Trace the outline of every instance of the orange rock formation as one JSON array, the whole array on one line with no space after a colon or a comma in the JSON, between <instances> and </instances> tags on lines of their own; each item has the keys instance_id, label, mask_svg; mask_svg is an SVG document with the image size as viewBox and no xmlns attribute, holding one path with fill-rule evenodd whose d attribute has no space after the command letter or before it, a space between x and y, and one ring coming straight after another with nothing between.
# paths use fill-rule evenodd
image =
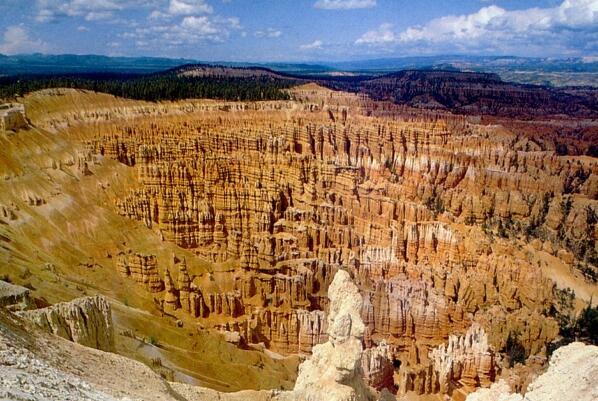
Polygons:
<instances>
[{"instance_id":1,"label":"orange rock formation","mask_svg":"<svg viewBox=\"0 0 598 401\"><path fill-rule=\"evenodd\" d=\"M555 321L546 314L553 301L554 283L529 252L549 252L574 269L584 259L595 259L598 164L595 159L567 158L539 149L524 136L498 126L473 124L468 118L435 112L421 112L309 85L294 90L294 101L243 103L204 101L167 104L133 104L38 117L38 124L67 131L86 143L89 154L100 159L114 159L135 170L136 185L114 198L114 206L123 217L141 221L163 239L195 254L197 258L166 261L128 246L115 250L114 269L150 292L164 313L195 318L204 327L239 332L242 343L264 343L268 348L285 354L310 352L313 346L327 341L327 289L340 266L351 272L363 296L364 344L372 349L362 363L370 385L393 388L389 375L394 361L411 384L403 386L422 392L446 392L451 379L472 387L493 381L493 358L486 347L478 354L474 345L477 331L455 340L451 334L464 334L472 324L481 324L488 336L486 343L498 352L504 345L509 333L516 330L527 353L538 353L559 332ZM459 367L437 368L448 356L459 359ZM208 261L215 267L204 273L195 268L199 260ZM93 173L89 156L80 166L81 174ZM537 251L523 246L535 239L540 245ZM443 351L432 351L448 341Z\"/></svg>"}]
</instances>

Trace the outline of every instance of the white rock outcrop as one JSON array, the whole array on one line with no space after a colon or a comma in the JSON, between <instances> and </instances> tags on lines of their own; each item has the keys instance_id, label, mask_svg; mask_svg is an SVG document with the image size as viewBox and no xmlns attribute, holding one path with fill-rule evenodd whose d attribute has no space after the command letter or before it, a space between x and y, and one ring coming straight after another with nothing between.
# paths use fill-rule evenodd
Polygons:
<instances>
[{"instance_id":1,"label":"white rock outcrop","mask_svg":"<svg viewBox=\"0 0 598 401\"><path fill-rule=\"evenodd\" d=\"M547 371L530 384L525 395L510 392L509 386L502 380L487 389L480 389L467 397L467 401L593 401L598 400L598 347L576 342L555 350L550 360L550 365Z\"/></svg>"},{"instance_id":2,"label":"white rock outcrop","mask_svg":"<svg viewBox=\"0 0 598 401\"><path fill-rule=\"evenodd\" d=\"M374 394L364 382L361 364L363 350L362 341L365 329L360 313L362 305L362 298L357 287L351 280L349 273L343 270L338 270L329 289L328 296L330 303L328 318L328 341L313 348L312 356L300 365L298 377L292 395L292 399L304 401L363 401L375 399Z\"/></svg>"}]
</instances>

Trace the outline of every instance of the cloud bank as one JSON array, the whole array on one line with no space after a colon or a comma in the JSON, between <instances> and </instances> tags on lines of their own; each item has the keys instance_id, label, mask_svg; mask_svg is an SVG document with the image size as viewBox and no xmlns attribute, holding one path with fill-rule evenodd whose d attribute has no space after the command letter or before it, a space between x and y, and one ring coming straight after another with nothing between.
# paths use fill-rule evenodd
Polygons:
<instances>
[{"instance_id":1,"label":"cloud bank","mask_svg":"<svg viewBox=\"0 0 598 401\"><path fill-rule=\"evenodd\" d=\"M348 9L354 9L371 8L376 6L376 0L318 0L314 5L315 8L325 9L329 10Z\"/></svg>"},{"instance_id":2,"label":"cloud bank","mask_svg":"<svg viewBox=\"0 0 598 401\"><path fill-rule=\"evenodd\" d=\"M434 19L421 26L412 26L398 33L394 32L392 24L386 23L365 33L354 42L359 45L382 46L424 47L431 51L445 50L478 51L484 49L495 52L524 51L528 49L544 49L551 46L553 51L568 53L574 51L595 51L598 47L598 0L565 0L559 6L548 8L533 8L510 11L495 5L485 7L474 13L465 15L451 15Z\"/></svg>"}]
</instances>

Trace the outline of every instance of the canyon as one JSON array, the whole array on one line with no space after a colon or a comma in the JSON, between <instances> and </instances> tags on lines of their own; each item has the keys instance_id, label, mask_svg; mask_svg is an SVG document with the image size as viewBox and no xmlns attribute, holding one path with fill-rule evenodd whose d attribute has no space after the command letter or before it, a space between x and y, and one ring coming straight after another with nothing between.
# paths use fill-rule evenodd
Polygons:
<instances>
[{"instance_id":1,"label":"canyon","mask_svg":"<svg viewBox=\"0 0 598 401\"><path fill-rule=\"evenodd\" d=\"M183 393L201 385L206 397L222 397L210 391L256 390L254 397L300 392L299 399L318 400L317 392L338 390L338 399L364 400L379 397L449 397L462 401L478 388L509 384L511 393L529 379L533 359L545 361L551 344L559 338L560 294L574 290L570 314L580 310L597 295L598 158L560 153L538 139L540 135L520 122L481 119L440 110L424 110L307 83L289 90L291 100L248 102L200 100L144 102L73 89L46 89L19 98L28 119L1 133L0 198L0 278L27 288L17 293L30 297L19 314L42 329L73 341L141 361ZM552 126L591 125L583 109L576 115L551 120ZM507 351L515 340L525 356L518 372ZM93 323L105 337L69 322L73 316ZM60 304L83 296L82 306ZM324 368L338 366L332 374Z\"/></svg>"}]
</instances>

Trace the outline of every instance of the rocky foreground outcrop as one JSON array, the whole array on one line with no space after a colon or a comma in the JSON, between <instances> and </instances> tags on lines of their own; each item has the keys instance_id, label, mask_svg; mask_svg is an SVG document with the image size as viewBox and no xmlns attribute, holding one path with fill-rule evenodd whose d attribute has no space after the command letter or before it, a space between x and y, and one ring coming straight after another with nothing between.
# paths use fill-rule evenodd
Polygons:
<instances>
[{"instance_id":1,"label":"rocky foreground outcrop","mask_svg":"<svg viewBox=\"0 0 598 401\"><path fill-rule=\"evenodd\" d=\"M363 350L362 342L365 329L360 313L363 301L358 289L352 282L348 273L343 270L339 270L329 288L329 294L330 304L328 316L328 341L313 348L311 357L300 366L299 373L293 392L293 398L298 400L313 401L322 400L322 395L326 393L326 399L330 401L360 401L373 400L374 396L363 380L361 365Z\"/></svg>"},{"instance_id":2,"label":"rocky foreground outcrop","mask_svg":"<svg viewBox=\"0 0 598 401\"><path fill-rule=\"evenodd\" d=\"M363 354L362 342L365 328L360 316L362 297L346 271L339 269L329 289L330 311L328 317L328 341L314 347L313 355L302 364L294 390L286 392L276 391L245 391L237 393L219 393L213 390L177 383L168 383L143 365L120 356L91 349L75 344L68 352L64 352L66 346L63 340L37 330L28 333L20 321L6 311L0 309L0 398L32 400L83 400L110 401L124 397L148 400L180 400L197 401L226 400L269 401L366 401L379 399L377 393L364 382L361 361ZM56 323L78 328L76 339L81 339L81 320L83 316L97 322L98 316L109 326L104 328L111 332L110 314L99 314L99 310L106 311L106 301L101 296L77 300L22 315L37 322L43 331L61 334ZM80 363L85 363L85 368L81 369Z\"/></svg>"},{"instance_id":3,"label":"rocky foreground outcrop","mask_svg":"<svg viewBox=\"0 0 598 401\"><path fill-rule=\"evenodd\" d=\"M106 351L114 351L114 332L112 323L111 308L107 300L102 296L77 298L70 302L59 303L46 308L20 312L21 316L29 320L43 330L82 345Z\"/></svg>"},{"instance_id":4,"label":"rocky foreground outcrop","mask_svg":"<svg viewBox=\"0 0 598 401\"><path fill-rule=\"evenodd\" d=\"M16 285L0 280L0 307L4 307L12 311L26 310L33 307L34 303L28 288Z\"/></svg>"},{"instance_id":5,"label":"rocky foreground outcrop","mask_svg":"<svg viewBox=\"0 0 598 401\"><path fill-rule=\"evenodd\" d=\"M302 364L294 390L286 392L276 391L244 391L236 393L222 393L212 390L180 383L169 383L142 364L120 356L70 343L36 329L32 331L6 309L0 309L0 399L45 400L84 400L105 401L137 399L163 401L355 401L395 399L387 392L378 394L364 382L361 361L364 356L362 345L365 327L359 313L362 301L357 288L352 282L347 272L340 270L336 274L329 291L330 311L328 318L328 342L314 347L313 355ZM530 384L525 395L511 393L505 381L499 381L487 389L481 389L467 397L467 401L591 401L598 399L598 387L595 380L598 375L598 347L574 343L556 350L552 357L547 371ZM461 367L461 377L467 376L469 355L486 355L483 333L479 327L473 327L465 337L452 337L446 347L440 347L433 353L443 366L452 366L451 373L456 375L456 365ZM87 298L89 302L100 298Z\"/></svg>"},{"instance_id":6,"label":"rocky foreground outcrop","mask_svg":"<svg viewBox=\"0 0 598 401\"><path fill-rule=\"evenodd\" d=\"M502 380L494 384L488 389L480 389L467 397L467 401L594 401L598 399L598 347L577 342L557 349L550 359L550 365L547 371L530 384L524 395L511 392L508 384Z\"/></svg>"}]
</instances>

